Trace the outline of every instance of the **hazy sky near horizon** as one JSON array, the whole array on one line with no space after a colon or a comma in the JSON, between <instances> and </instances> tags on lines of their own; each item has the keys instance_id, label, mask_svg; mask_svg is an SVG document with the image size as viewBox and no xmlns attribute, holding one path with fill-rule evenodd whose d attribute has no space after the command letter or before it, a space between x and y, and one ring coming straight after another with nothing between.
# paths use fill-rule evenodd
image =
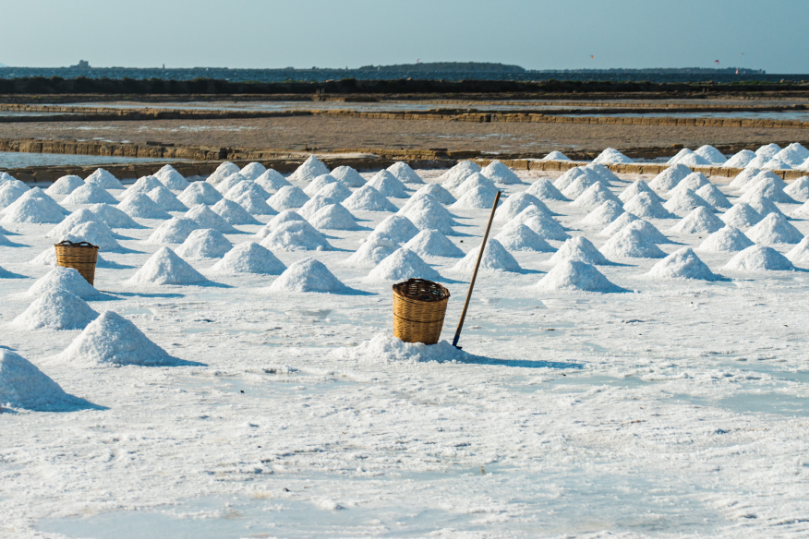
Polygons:
<instances>
[{"instance_id":1,"label":"hazy sky near horizon","mask_svg":"<svg viewBox=\"0 0 809 539\"><path fill-rule=\"evenodd\" d=\"M405 3L380 0L310 0L305 2L260 0L131 1L109 0L30 0L4 4L0 63L12 66L51 67L72 65L84 58L93 66L277 68L339 67L437 61L479 61L517 64L530 69L685 67L722 67L749 67L773 73L809 73L809 59L805 23L809 18L809 0L677 0L669 3L650 0L409 0Z\"/></svg>"}]
</instances>

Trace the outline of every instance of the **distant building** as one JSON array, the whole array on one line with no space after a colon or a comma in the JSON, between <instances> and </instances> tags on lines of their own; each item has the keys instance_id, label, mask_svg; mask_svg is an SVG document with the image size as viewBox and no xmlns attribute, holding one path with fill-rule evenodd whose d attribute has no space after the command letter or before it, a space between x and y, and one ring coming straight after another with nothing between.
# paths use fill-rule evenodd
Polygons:
<instances>
[{"instance_id":1,"label":"distant building","mask_svg":"<svg viewBox=\"0 0 809 539\"><path fill-rule=\"evenodd\" d=\"M88 62L84 60L80 60L78 64L77 65L69 66L70 68L77 69L91 69L91 67Z\"/></svg>"}]
</instances>

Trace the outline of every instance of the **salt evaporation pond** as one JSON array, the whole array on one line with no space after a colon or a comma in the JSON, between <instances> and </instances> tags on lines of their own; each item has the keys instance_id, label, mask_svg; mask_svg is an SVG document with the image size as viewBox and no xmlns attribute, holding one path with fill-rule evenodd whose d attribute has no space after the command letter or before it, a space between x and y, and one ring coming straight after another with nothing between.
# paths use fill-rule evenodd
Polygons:
<instances>
[{"instance_id":1,"label":"salt evaporation pond","mask_svg":"<svg viewBox=\"0 0 809 539\"><path fill-rule=\"evenodd\" d=\"M10 169L37 166L85 166L114 164L165 162L167 159L157 158L137 158L109 156L78 155L68 154L29 153L17 152L0 152L0 168ZM183 159L173 159L173 161L187 161Z\"/></svg>"}]
</instances>

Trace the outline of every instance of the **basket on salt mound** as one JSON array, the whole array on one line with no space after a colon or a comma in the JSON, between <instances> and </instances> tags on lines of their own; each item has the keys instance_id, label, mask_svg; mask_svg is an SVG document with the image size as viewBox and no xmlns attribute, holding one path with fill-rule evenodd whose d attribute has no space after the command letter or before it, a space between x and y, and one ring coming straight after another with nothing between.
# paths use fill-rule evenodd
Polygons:
<instances>
[{"instance_id":1,"label":"basket on salt mound","mask_svg":"<svg viewBox=\"0 0 809 539\"><path fill-rule=\"evenodd\" d=\"M54 245L56 253L57 265L58 266L76 269L92 286L94 283L94 277L97 261L99 247L84 241L75 243L66 240Z\"/></svg>"},{"instance_id":2,"label":"basket on salt mound","mask_svg":"<svg viewBox=\"0 0 809 539\"><path fill-rule=\"evenodd\" d=\"M446 288L437 283L422 279L411 278L406 281L393 285L393 330L394 336L405 342L420 342L428 345L435 344L439 341L450 293Z\"/></svg>"}]
</instances>

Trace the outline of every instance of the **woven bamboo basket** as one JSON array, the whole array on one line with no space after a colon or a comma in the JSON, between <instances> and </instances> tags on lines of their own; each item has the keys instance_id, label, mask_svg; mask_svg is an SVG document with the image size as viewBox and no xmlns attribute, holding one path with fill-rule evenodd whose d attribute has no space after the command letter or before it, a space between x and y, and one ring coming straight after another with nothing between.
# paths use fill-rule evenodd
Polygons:
<instances>
[{"instance_id":1,"label":"woven bamboo basket","mask_svg":"<svg viewBox=\"0 0 809 539\"><path fill-rule=\"evenodd\" d=\"M404 282L393 285L393 335L405 342L420 342L428 345L437 343L440 337L450 293L447 289L439 284L424 279L410 279Z\"/></svg>"},{"instance_id":2,"label":"woven bamboo basket","mask_svg":"<svg viewBox=\"0 0 809 539\"><path fill-rule=\"evenodd\" d=\"M80 242L76 243L68 241L63 241L54 245L56 253L57 262L57 266L72 268L76 269L92 286L94 283L94 277L99 247L86 242Z\"/></svg>"}]
</instances>

